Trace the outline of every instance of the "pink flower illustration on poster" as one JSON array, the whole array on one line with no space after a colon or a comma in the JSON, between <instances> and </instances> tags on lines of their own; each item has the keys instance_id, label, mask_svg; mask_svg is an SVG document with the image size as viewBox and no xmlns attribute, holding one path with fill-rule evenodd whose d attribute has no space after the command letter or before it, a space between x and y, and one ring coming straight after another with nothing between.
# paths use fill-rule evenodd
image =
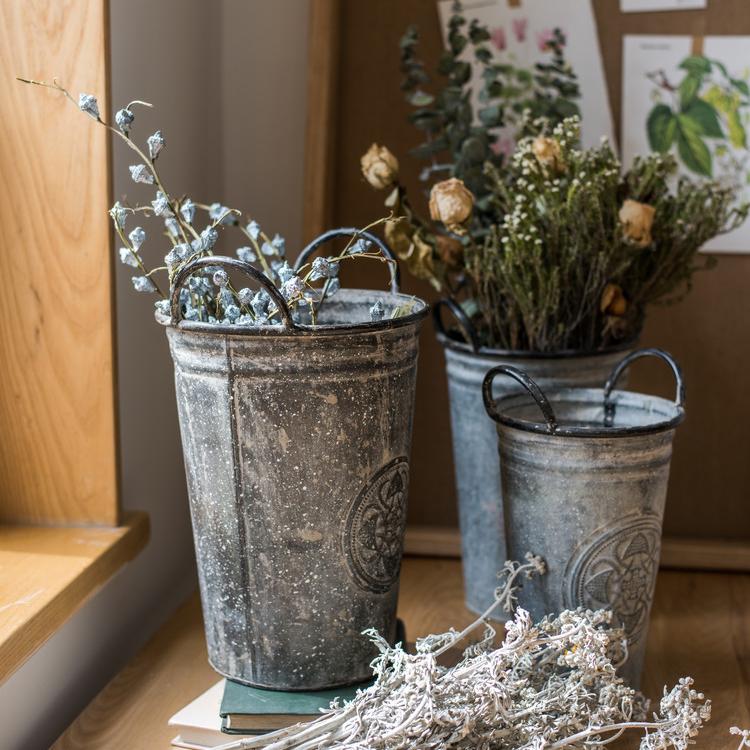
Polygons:
<instances>
[{"instance_id":1,"label":"pink flower illustration on poster","mask_svg":"<svg viewBox=\"0 0 750 750\"><path fill-rule=\"evenodd\" d=\"M515 37L518 42L524 42L526 39L527 30L528 26L528 18L515 18L512 22L512 26Z\"/></svg>"},{"instance_id":2,"label":"pink flower illustration on poster","mask_svg":"<svg viewBox=\"0 0 750 750\"><path fill-rule=\"evenodd\" d=\"M495 47L500 51L506 50L507 44L507 39L505 29L501 26L500 26L493 29L491 33L491 39Z\"/></svg>"},{"instance_id":3,"label":"pink flower illustration on poster","mask_svg":"<svg viewBox=\"0 0 750 750\"><path fill-rule=\"evenodd\" d=\"M544 52L548 50L550 44L554 38L554 29L544 29L544 30L536 34L537 43L539 51Z\"/></svg>"}]
</instances>

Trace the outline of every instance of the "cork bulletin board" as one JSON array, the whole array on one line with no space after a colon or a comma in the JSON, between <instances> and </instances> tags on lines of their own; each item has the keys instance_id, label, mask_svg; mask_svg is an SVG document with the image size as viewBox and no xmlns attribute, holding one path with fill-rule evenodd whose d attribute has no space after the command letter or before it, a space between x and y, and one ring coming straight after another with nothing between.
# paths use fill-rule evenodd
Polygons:
<instances>
[{"instance_id":1,"label":"cork bulletin board","mask_svg":"<svg viewBox=\"0 0 750 750\"><path fill-rule=\"evenodd\" d=\"M665 549L704 550L692 557L681 552L676 558L688 566L702 555L706 567L740 567L727 562L720 551L733 550L750 567L750 279L750 254L723 254L716 269L696 276L692 293L678 305L650 310L641 344L669 349L683 366L688 389L687 418L676 439L665 523ZM415 203L420 203L419 164L406 153L419 142L419 133L407 123L408 106L401 97L398 42L406 27L413 22L420 28L422 57L433 70L442 48L436 0L380 0L376 3L351 0L312 0L307 152L307 209L304 229L308 238L324 225L364 225L387 212L382 203L385 196L366 185L359 174L359 157L373 141L387 145L400 159L402 177ZM432 530L435 545L455 549L456 513L447 396L442 354L428 322L421 335L418 391L412 459L409 522L414 527ZM709 0L705 10L621 13L619 0L592 0L615 132L619 139L621 122L622 40L625 34L687 34L699 39L708 35L750 34L750 8L745 0ZM641 363L633 369L631 388L671 397L672 384L657 363ZM370 287L385 283L368 269L354 267L345 283ZM433 301L436 295L426 284L405 277L404 290ZM440 551L428 543L425 551Z\"/></svg>"}]
</instances>

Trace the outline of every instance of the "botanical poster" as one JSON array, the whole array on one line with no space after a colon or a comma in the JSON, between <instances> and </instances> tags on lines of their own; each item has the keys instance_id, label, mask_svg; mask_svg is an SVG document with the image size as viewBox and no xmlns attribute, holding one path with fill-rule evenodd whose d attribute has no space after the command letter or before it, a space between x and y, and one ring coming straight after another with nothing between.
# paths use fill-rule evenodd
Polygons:
<instances>
[{"instance_id":1,"label":"botanical poster","mask_svg":"<svg viewBox=\"0 0 750 750\"><path fill-rule=\"evenodd\" d=\"M689 36L628 35L623 40L622 146L623 162L627 167L636 155L654 151L674 153L681 172L692 177L716 179L737 189L737 201L750 199L750 156L747 131L750 124L750 36L712 36L695 39ZM707 243L703 249L709 251L750 252L750 222L745 222L742 226Z\"/></svg>"},{"instance_id":2,"label":"botanical poster","mask_svg":"<svg viewBox=\"0 0 750 750\"><path fill-rule=\"evenodd\" d=\"M566 37L565 55L578 77L582 98L577 102L582 118L582 140L585 147L597 145L603 135L612 139L613 130L604 74L593 13L589 0L482 0L462 2L463 14L468 20L475 19L488 27L491 35L491 43L500 60L504 59L515 65L529 68L545 58L547 42L551 39L555 28L559 28ZM438 6L444 42L447 38L447 26L454 4L453 0L439 0ZM499 148L505 152L511 152L514 145L508 133L503 133L498 143ZM479 66L473 67L475 97L481 86Z\"/></svg>"}]
</instances>

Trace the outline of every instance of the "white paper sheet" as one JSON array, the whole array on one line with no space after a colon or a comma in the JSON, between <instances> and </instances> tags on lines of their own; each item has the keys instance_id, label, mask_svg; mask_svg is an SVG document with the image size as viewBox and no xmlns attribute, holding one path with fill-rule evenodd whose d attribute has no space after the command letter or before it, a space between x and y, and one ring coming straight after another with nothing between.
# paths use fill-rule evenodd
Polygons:
<instances>
[{"instance_id":1,"label":"white paper sheet","mask_svg":"<svg viewBox=\"0 0 750 750\"><path fill-rule=\"evenodd\" d=\"M623 41L622 144L623 165L630 166L635 155L650 153L654 137L658 137L655 109L659 107L662 113L671 112L685 124L682 133L695 128L696 121L714 120L713 135L697 132L698 144L693 148L680 147L679 124L672 124L675 134L669 141L669 149L679 160L681 172L695 178L710 177L735 187L738 201L750 200L750 153L748 149L750 126L750 105L744 92L750 81L750 36L711 36L695 41L689 36L626 35ZM703 250L717 252L750 252L750 221L742 226L707 243ZM701 78L694 97L700 102L686 112L680 92L691 66L711 66ZM652 118L652 140L649 139L649 118ZM693 62L684 63L689 57ZM707 106L714 114L707 113Z\"/></svg>"}]
</instances>

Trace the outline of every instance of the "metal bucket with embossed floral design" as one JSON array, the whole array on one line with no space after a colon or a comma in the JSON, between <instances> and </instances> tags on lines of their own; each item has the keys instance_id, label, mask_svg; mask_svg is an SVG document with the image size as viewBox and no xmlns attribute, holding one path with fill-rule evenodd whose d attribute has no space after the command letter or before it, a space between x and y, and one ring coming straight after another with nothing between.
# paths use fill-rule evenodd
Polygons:
<instances>
[{"instance_id":1,"label":"metal bucket with embossed floral design","mask_svg":"<svg viewBox=\"0 0 750 750\"><path fill-rule=\"evenodd\" d=\"M482 380L488 369L501 364L509 364L525 371L544 388L596 386L603 381L616 363L632 348L632 341L595 352L565 351L550 353L500 350L481 347L476 330L460 306L448 298L434 304L432 309L437 338L444 349L449 400L456 494L458 503L465 604L473 612L484 613L494 601L499 572L508 558L505 535L500 470L494 425L486 416L482 400ZM508 379L498 379L493 386L493 395L497 398L521 392L520 385ZM442 310L450 311L458 324L457 329L446 329L441 318ZM504 620L508 614L496 610L489 616L493 619Z\"/></svg>"},{"instance_id":2,"label":"metal bucket with embossed floral design","mask_svg":"<svg viewBox=\"0 0 750 750\"><path fill-rule=\"evenodd\" d=\"M655 349L642 349L629 354L616 366L603 388L569 388L543 392L527 374L510 366L495 367L486 374L482 389L487 412L497 423L508 552L510 559L521 559L529 551L543 556L547 563L547 574L526 583L517 598L536 620L548 614L578 607L612 609L616 623L623 626L628 638L629 657L620 672L636 686L639 682L644 659L648 621L658 569L663 515L675 429L684 417L684 388L679 367L668 353ZM613 390L618 379L633 360L652 355L669 363L678 384L675 402L634 392ZM493 400L492 383L498 375L510 376L530 393Z\"/></svg>"},{"instance_id":3,"label":"metal bucket with embossed floral design","mask_svg":"<svg viewBox=\"0 0 750 750\"><path fill-rule=\"evenodd\" d=\"M428 305L398 292L398 274L393 273L390 293L343 289L321 307L316 327L295 322L279 292L261 273L241 261L213 256L192 263L175 279L171 325L167 330L172 355L209 660L218 673L244 683L272 689L311 690L356 683L371 676L369 664L376 652L361 631L373 627L388 639L395 638L398 585L405 522L417 357L417 334ZM282 313L282 326L246 328L180 320L179 289L189 276L208 263L247 274L263 285ZM302 252L298 266L324 241L355 230L337 230L323 235ZM369 310L379 300L387 311L383 321L371 322ZM390 313L406 304L411 310L392 319Z\"/></svg>"}]
</instances>

